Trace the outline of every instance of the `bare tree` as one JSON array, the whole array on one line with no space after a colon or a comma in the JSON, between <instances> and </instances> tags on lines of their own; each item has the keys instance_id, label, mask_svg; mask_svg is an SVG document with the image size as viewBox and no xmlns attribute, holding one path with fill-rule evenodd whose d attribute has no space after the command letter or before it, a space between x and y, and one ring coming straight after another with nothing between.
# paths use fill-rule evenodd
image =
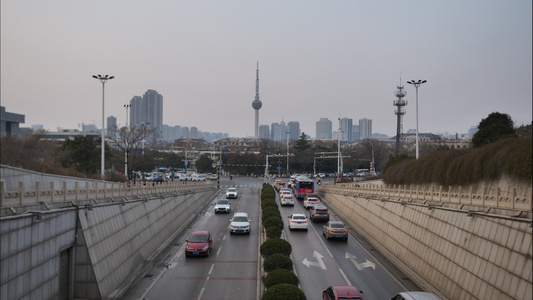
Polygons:
<instances>
[{"instance_id":1,"label":"bare tree","mask_svg":"<svg viewBox=\"0 0 533 300\"><path fill-rule=\"evenodd\" d=\"M127 127L120 127L122 128L115 127L110 130L111 139L114 143L110 146L115 149L117 153L124 155L121 159L119 155L117 155L116 160L123 162L127 170L127 178L131 178L130 174L136 167L147 151L154 150L158 145L161 137L157 135L155 129L150 128L143 124L144 125L134 125Z\"/></svg>"}]
</instances>

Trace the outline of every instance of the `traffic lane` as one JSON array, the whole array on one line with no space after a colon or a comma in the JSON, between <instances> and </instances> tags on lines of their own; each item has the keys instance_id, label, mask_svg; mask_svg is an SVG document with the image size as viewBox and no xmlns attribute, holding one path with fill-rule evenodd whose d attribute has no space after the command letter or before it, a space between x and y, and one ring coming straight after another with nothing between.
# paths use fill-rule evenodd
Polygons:
<instances>
[{"instance_id":1,"label":"traffic lane","mask_svg":"<svg viewBox=\"0 0 533 300\"><path fill-rule=\"evenodd\" d=\"M320 298L323 290L333 283L340 285L348 285L345 277L338 263L326 247L325 243L321 240L319 235L314 226L310 223L307 231L303 230L292 230L288 229L288 220L287 216L293 213L302 213L308 216L308 211L300 204L293 207L287 206L282 207L282 216L284 216L284 231L285 239L292 245L292 257L295 271L300 281L300 287L305 294L310 299L315 299Z\"/></svg>"},{"instance_id":2,"label":"traffic lane","mask_svg":"<svg viewBox=\"0 0 533 300\"><path fill-rule=\"evenodd\" d=\"M168 270L162 274L145 296L148 299L197 299L201 297L205 299L206 295L206 288L210 283L210 276L213 271L221 268L217 265L231 265L223 261L219 264L218 263L219 258L225 254L234 252L232 248L234 244L237 247L244 247L235 243L226 242L229 231L229 225L232 214L214 214L214 205L219 198L225 197L225 193L222 195L218 195L214 201L207 207L207 211L203 216L201 221L192 229L188 230L188 234L194 230L209 230L213 237L213 247L210 257L205 258L185 257L184 252L185 243L172 261ZM248 263L253 267L246 267L255 271L251 273L240 270L249 281L257 280L257 246L250 249L251 257ZM231 280L230 276L224 275L217 278L224 278L222 287L216 288L220 290L223 288L229 291L234 290L238 290L242 285L241 281ZM248 297L252 299L256 297L256 285L253 281L247 290L251 293ZM252 230L258 231L257 223L252 224ZM257 238L255 238L254 245L257 245ZM239 296L246 296L242 294Z\"/></svg>"}]
</instances>

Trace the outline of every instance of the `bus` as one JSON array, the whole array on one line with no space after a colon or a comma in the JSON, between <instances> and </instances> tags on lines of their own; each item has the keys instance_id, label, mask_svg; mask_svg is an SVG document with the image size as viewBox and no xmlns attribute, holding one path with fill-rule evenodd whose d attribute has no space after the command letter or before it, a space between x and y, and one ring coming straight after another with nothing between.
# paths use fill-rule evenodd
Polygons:
<instances>
[{"instance_id":1,"label":"bus","mask_svg":"<svg viewBox=\"0 0 533 300\"><path fill-rule=\"evenodd\" d=\"M305 195L307 194L314 193L314 181L306 177L301 176L294 179L297 181L293 184L293 188L295 196L299 199L304 199Z\"/></svg>"}]
</instances>

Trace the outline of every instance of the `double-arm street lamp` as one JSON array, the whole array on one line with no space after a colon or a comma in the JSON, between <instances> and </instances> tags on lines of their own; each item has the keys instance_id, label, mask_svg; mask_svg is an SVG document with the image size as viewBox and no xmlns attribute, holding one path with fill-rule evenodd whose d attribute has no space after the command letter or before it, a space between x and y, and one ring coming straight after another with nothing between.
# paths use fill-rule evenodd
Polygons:
<instances>
[{"instance_id":1,"label":"double-arm street lamp","mask_svg":"<svg viewBox=\"0 0 533 300\"><path fill-rule=\"evenodd\" d=\"M418 87L422 84L428 82L425 80L420 80L416 81L412 80L411 81L407 81L407 83L413 85L416 89L416 159L420 158L419 157L419 140L418 117Z\"/></svg>"},{"instance_id":2,"label":"double-arm street lamp","mask_svg":"<svg viewBox=\"0 0 533 300\"><path fill-rule=\"evenodd\" d=\"M124 138L125 150L125 163L124 172L126 181L130 180L129 179L128 170L128 152L129 148L128 141L129 137L128 128L129 124L128 123L128 112L131 105L129 104L125 104L124 106L126 109L126 122Z\"/></svg>"},{"instance_id":3,"label":"double-arm street lamp","mask_svg":"<svg viewBox=\"0 0 533 300\"><path fill-rule=\"evenodd\" d=\"M104 144L105 138L104 134L105 130L104 124L105 118L104 120L105 96L105 83L109 80L114 78L114 76L104 75L93 75L92 77L99 80L102 84L102 118L101 139L101 174L102 180L105 180L105 142Z\"/></svg>"}]
</instances>

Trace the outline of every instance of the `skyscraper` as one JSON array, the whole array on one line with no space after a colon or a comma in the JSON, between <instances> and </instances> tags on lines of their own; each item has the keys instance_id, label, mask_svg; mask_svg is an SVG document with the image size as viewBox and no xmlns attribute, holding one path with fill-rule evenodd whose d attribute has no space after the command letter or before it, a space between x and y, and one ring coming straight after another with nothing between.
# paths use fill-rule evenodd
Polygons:
<instances>
[{"instance_id":1,"label":"skyscraper","mask_svg":"<svg viewBox=\"0 0 533 300\"><path fill-rule=\"evenodd\" d=\"M289 133L289 141L299 140L300 132L299 122L295 121L291 121L287 123L287 129Z\"/></svg>"},{"instance_id":2,"label":"skyscraper","mask_svg":"<svg viewBox=\"0 0 533 300\"><path fill-rule=\"evenodd\" d=\"M154 90L147 90L142 98L138 96L134 96L130 102L130 115L131 125L144 125L155 130L153 134L157 137L162 137L163 115L163 96Z\"/></svg>"},{"instance_id":3,"label":"skyscraper","mask_svg":"<svg viewBox=\"0 0 533 300\"><path fill-rule=\"evenodd\" d=\"M372 135L372 120L370 119L364 118L359 120L360 139L370 138Z\"/></svg>"},{"instance_id":4,"label":"skyscraper","mask_svg":"<svg viewBox=\"0 0 533 300\"><path fill-rule=\"evenodd\" d=\"M353 120L350 118L345 118L347 117L340 119L340 126L342 131L341 134L341 141L351 141L352 135L352 126Z\"/></svg>"},{"instance_id":5,"label":"skyscraper","mask_svg":"<svg viewBox=\"0 0 533 300\"><path fill-rule=\"evenodd\" d=\"M259 98L259 76L258 63L257 61L256 78L256 94L255 99L252 103L252 106L255 111L255 125L254 130L255 134L255 138L258 138L259 118L259 110L262 106L262 103Z\"/></svg>"},{"instance_id":6,"label":"skyscraper","mask_svg":"<svg viewBox=\"0 0 533 300\"><path fill-rule=\"evenodd\" d=\"M332 140L332 122L327 118L320 118L320 120L316 122L316 139L319 140Z\"/></svg>"},{"instance_id":7,"label":"skyscraper","mask_svg":"<svg viewBox=\"0 0 533 300\"><path fill-rule=\"evenodd\" d=\"M260 125L259 128L259 134L258 138L263 139L270 139L270 129L268 125Z\"/></svg>"}]
</instances>

